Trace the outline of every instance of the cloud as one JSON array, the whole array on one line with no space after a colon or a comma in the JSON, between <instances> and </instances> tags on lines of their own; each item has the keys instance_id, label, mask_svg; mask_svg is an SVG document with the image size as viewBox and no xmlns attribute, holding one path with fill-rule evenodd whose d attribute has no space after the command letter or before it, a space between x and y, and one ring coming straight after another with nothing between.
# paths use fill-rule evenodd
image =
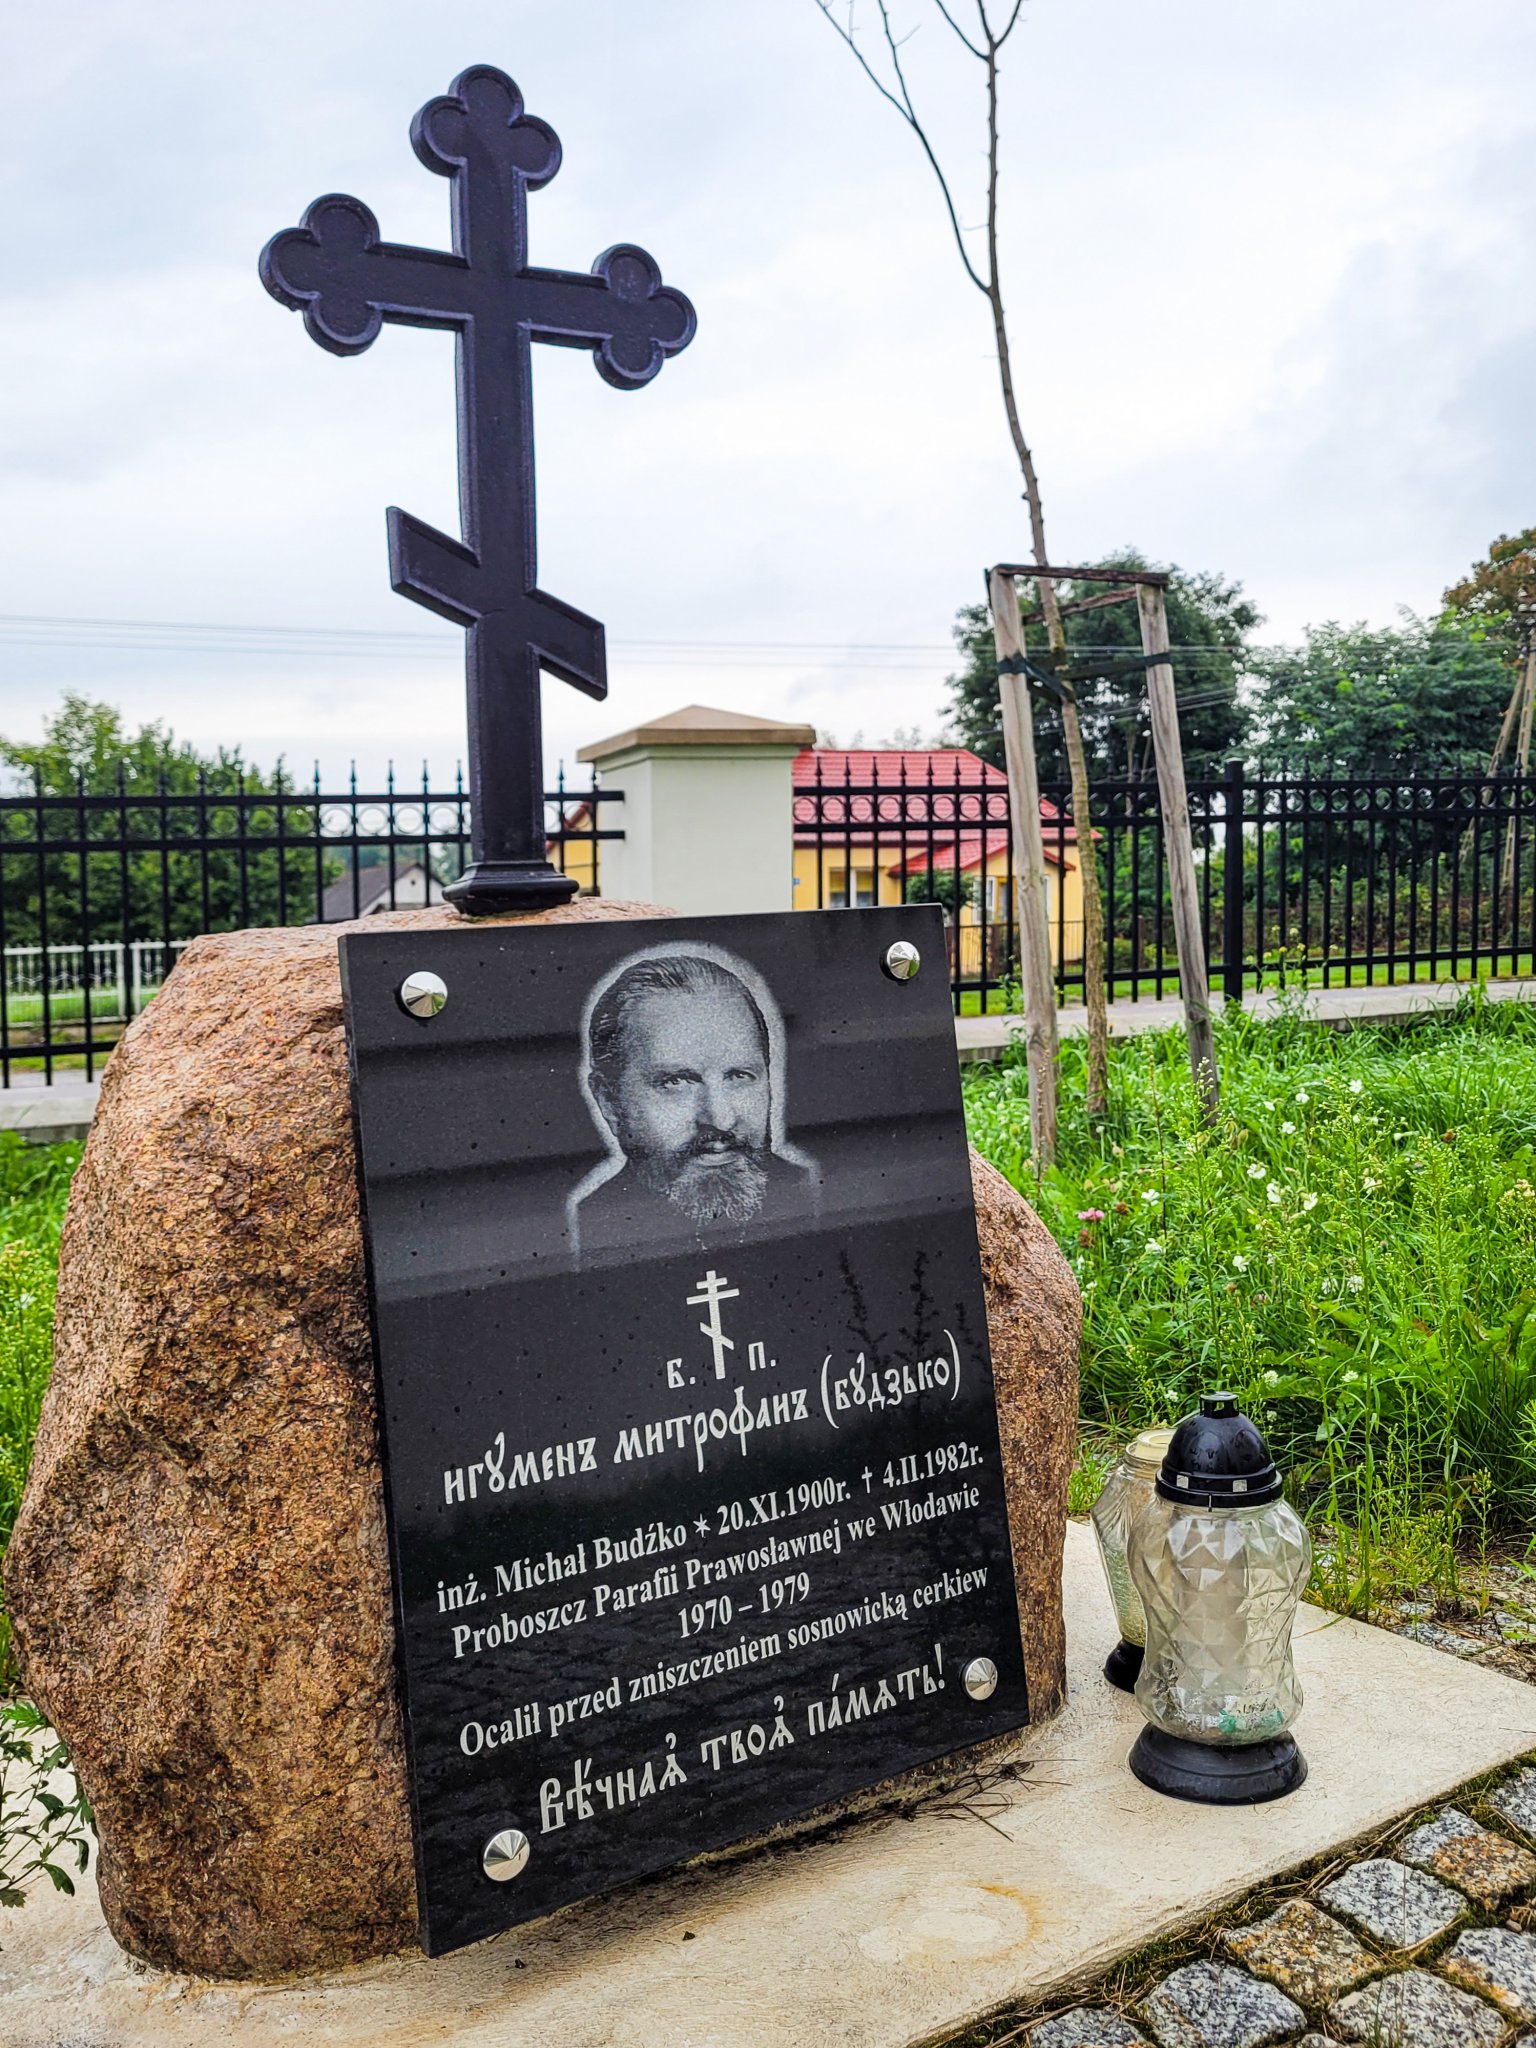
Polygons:
<instances>
[{"instance_id":1,"label":"cloud","mask_svg":"<svg viewBox=\"0 0 1536 2048\"><path fill-rule=\"evenodd\" d=\"M614 239L638 239L700 308L697 343L640 394L612 392L575 353L537 351L541 581L609 624L614 695L598 706L551 682L544 693L551 755L686 700L792 712L846 732L935 722L954 607L980 593L982 564L1027 547L984 303L963 281L923 162L806 0L599 0L330 4L82 0L63 17L19 16L10 35L14 111L0 295L0 532L10 609L68 615L301 624L440 636L419 664L0 647L0 730L33 731L67 682L262 755L454 760L463 743L455 635L388 591L382 513L391 502L452 530L456 515L450 340L392 328L360 359L329 358L260 290L253 268L261 243L323 189L356 191L394 239L446 242L447 190L408 151L410 113L469 61L502 61L565 142L563 171L530 205L534 260L581 268ZM1517 0L1494 0L1448 40L1440 0L1294 0L1282 18L1218 0L1031 9L1005 71L1003 262L1026 425L1041 464L1053 550L1090 556L1130 538L1152 554L1241 576L1280 634L1327 613L1388 617L1399 599L1425 606L1498 529L1531 519L1531 207L1525 196L1533 120L1506 82L1536 55L1536 24ZM920 0L913 72L972 222L981 201L977 77ZM666 659L640 641L717 643ZM936 652L836 655L874 642Z\"/></svg>"}]
</instances>

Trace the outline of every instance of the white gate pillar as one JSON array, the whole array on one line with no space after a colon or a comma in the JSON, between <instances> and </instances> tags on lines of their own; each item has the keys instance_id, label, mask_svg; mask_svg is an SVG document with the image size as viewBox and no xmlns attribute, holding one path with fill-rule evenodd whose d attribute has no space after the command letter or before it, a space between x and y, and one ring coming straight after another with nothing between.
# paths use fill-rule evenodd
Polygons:
<instances>
[{"instance_id":1,"label":"white gate pillar","mask_svg":"<svg viewBox=\"0 0 1536 2048\"><path fill-rule=\"evenodd\" d=\"M600 829L622 828L624 839L598 843L598 880L603 896L661 904L688 916L788 910L793 899L793 819L792 764L798 752L815 743L815 728L699 706L691 706L580 750L579 759L596 767L603 784L623 789L623 801L598 805Z\"/></svg>"}]
</instances>

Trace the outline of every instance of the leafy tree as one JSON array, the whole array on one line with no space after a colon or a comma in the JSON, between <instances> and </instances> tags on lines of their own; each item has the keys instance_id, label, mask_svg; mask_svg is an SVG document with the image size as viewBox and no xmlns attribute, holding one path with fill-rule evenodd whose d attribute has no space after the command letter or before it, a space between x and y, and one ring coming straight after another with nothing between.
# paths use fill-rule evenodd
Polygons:
<instances>
[{"instance_id":1,"label":"leafy tree","mask_svg":"<svg viewBox=\"0 0 1536 2048\"><path fill-rule=\"evenodd\" d=\"M1222 761L1244 744L1248 719L1237 688L1247 663L1249 635L1261 620L1239 585L1211 572L1186 572L1173 568L1166 598L1187 774L1193 779L1219 772ZM1128 601L1065 615L1064 624L1090 773L1097 779L1150 776L1153 769L1137 606ZM977 604L958 611L953 633L966 665L948 679L956 737L984 758L1001 767L1004 758L992 627L986 606ZM1036 699L1036 745L1042 782L1066 782L1067 763L1059 714L1044 696ZM1151 565L1135 549L1124 549L1091 567L1147 568ZM1047 650L1042 616L1025 612L1026 643L1034 653ZM1063 602L1102 593L1106 586L1085 584L1080 588L1063 585Z\"/></svg>"},{"instance_id":2,"label":"leafy tree","mask_svg":"<svg viewBox=\"0 0 1536 2048\"><path fill-rule=\"evenodd\" d=\"M1302 646L1261 651L1251 665L1258 682L1256 747L1264 761L1297 774L1318 777L1467 774L1482 771L1510 696L1504 644L1476 615L1427 621L1404 611L1399 627L1379 629L1333 622L1308 628Z\"/></svg>"},{"instance_id":3,"label":"leafy tree","mask_svg":"<svg viewBox=\"0 0 1536 2048\"><path fill-rule=\"evenodd\" d=\"M202 930L309 921L316 913L317 865L313 846L288 849L278 845L279 813L267 799L280 788L281 763L269 774L247 765L237 749L203 755L156 721L130 733L116 708L70 693L36 744L0 738L0 765L10 771L8 800L0 806L0 895L6 945L188 937ZM280 822L285 839L314 834L313 810L285 804ZM331 880L337 864L327 857L318 879ZM205 860L197 844L202 837L214 843Z\"/></svg>"},{"instance_id":4,"label":"leafy tree","mask_svg":"<svg viewBox=\"0 0 1536 2048\"><path fill-rule=\"evenodd\" d=\"M926 871L908 876L905 887L905 901L910 904L938 903L944 911L947 921L956 922L961 906L973 907L979 900L978 877L961 875L954 865L942 867L936 863L931 874Z\"/></svg>"},{"instance_id":5,"label":"leafy tree","mask_svg":"<svg viewBox=\"0 0 1536 2048\"><path fill-rule=\"evenodd\" d=\"M1460 621L1481 628L1503 647L1511 666L1526 653L1536 632L1536 526L1512 536L1501 535L1492 543L1485 558L1474 565L1466 578L1446 590L1444 597L1446 623Z\"/></svg>"}]
</instances>

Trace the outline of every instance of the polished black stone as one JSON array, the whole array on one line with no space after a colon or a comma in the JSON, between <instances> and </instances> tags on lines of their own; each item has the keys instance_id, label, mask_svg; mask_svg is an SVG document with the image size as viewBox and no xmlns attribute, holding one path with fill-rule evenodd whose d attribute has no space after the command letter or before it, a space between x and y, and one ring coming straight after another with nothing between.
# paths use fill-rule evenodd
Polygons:
<instances>
[{"instance_id":1,"label":"polished black stone","mask_svg":"<svg viewBox=\"0 0 1536 2048\"><path fill-rule=\"evenodd\" d=\"M438 1953L778 1823L1028 1720L941 919L933 908L727 918L355 933L340 940L357 1118L424 1943ZM482 1873L484 1843L508 1826L530 1838L526 1869L503 1885ZM434 1019L406 1014L396 992L416 969L441 975L449 997ZM903 984L881 970L897 937L917 943L925 971ZM984 1656L1001 1674L990 1698L969 1697L961 1674Z\"/></svg>"}]
</instances>

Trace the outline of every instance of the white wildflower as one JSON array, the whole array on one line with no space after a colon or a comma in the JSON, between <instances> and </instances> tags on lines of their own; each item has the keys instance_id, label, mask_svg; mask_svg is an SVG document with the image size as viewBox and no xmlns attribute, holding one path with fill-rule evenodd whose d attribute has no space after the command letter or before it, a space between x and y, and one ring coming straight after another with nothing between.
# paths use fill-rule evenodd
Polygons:
<instances>
[{"instance_id":1,"label":"white wildflower","mask_svg":"<svg viewBox=\"0 0 1536 2048\"><path fill-rule=\"evenodd\" d=\"M1264 1384L1268 1386L1274 1386L1278 1384L1280 1375L1277 1370L1269 1369L1262 1375Z\"/></svg>"},{"instance_id":2,"label":"white wildflower","mask_svg":"<svg viewBox=\"0 0 1536 2048\"><path fill-rule=\"evenodd\" d=\"M1301 1205L1303 1212L1309 1212L1317 1205L1318 1197L1314 1192L1304 1192L1301 1199Z\"/></svg>"},{"instance_id":3,"label":"white wildflower","mask_svg":"<svg viewBox=\"0 0 1536 2048\"><path fill-rule=\"evenodd\" d=\"M1359 1381L1360 1375L1357 1371L1350 1369L1345 1372L1342 1376L1342 1383L1346 1385L1352 1384Z\"/></svg>"},{"instance_id":4,"label":"white wildflower","mask_svg":"<svg viewBox=\"0 0 1536 2048\"><path fill-rule=\"evenodd\" d=\"M1347 1277L1346 1285L1351 1292L1357 1293L1363 1289L1365 1283L1362 1275L1353 1274Z\"/></svg>"},{"instance_id":5,"label":"white wildflower","mask_svg":"<svg viewBox=\"0 0 1536 2048\"><path fill-rule=\"evenodd\" d=\"M1145 1248L1146 1254L1151 1256L1160 1255L1164 1249L1163 1245L1159 1240L1149 1239Z\"/></svg>"},{"instance_id":6,"label":"white wildflower","mask_svg":"<svg viewBox=\"0 0 1536 2048\"><path fill-rule=\"evenodd\" d=\"M1271 1180L1266 1187L1266 1196L1269 1203L1278 1206L1281 1201L1283 1190L1279 1184Z\"/></svg>"},{"instance_id":7,"label":"white wildflower","mask_svg":"<svg viewBox=\"0 0 1536 2048\"><path fill-rule=\"evenodd\" d=\"M1362 1182L1363 1187L1366 1192L1374 1192L1379 1190L1382 1184L1378 1178L1366 1174Z\"/></svg>"},{"instance_id":8,"label":"white wildflower","mask_svg":"<svg viewBox=\"0 0 1536 2048\"><path fill-rule=\"evenodd\" d=\"M1319 1293L1323 1295L1330 1295L1334 1290L1334 1282L1328 1278L1324 1278L1319 1283Z\"/></svg>"},{"instance_id":9,"label":"white wildflower","mask_svg":"<svg viewBox=\"0 0 1536 2048\"><path fill-rule=\"evenodd\" d=\"M1282 1122L1280 1126L1281 1135L1288 1136L1295 1134L1297 1127L1294 1122L1288 1120Z\"/></svg>"},{"instance_id":10,"label":"white wildflower","mask_svg":"<svg viewBox=\"0 0 1536 2048\"><path fill-rule=\"evenodd\" d=\"M1248 1257L1241 1253L1235 1253L1231 1262L1234 1269L1239 1272L1246 1272L1249 1262Z\"/></svg>"},{"instance_id":11,"label":"white wildflower","mask_svg":"<svg viewBox=\"0 0 1536 2048\"><path fill-rule=\"evenodd\" d=\"M1357 1096L1361 1094L1363 1089L1363 1082L1358 1076L1351 1079L1348 1085L1350 1094Z\"/></svg>"},{"instance_id":12,"label":"white wildflower","mask_svg":"<svg viewBox=\"0 0 1536 2048\"><path fill-rule=\"evenodd\" d=\"M1153 1189L1143 1190L1142 1199L1147 1202L1155 1202L1161 1199L1160 1191Z\"/></svg>"},{"instance_id":13,"label":"white wildflower","mask_svg":"<svg viewBox=\"0 0 1536 2048\"><path fill-rule=\"evenodd\" d=\"M1266 1169L1261 1163L1254 1163L1247 1168L1248 1178L1260 1181L1266 1177Z\"/></svg>"},{"instance_id":14,"label":"white wildflower","mask_svg":"<svg viewBox=\"0 0 1536 2048\"><path fill-rule=\"evenodd\" d=\"M1310 1099L1307 1090L1303 1089L1298 1091L1295 1097L1296 1103L1301 1106L1306 1106Z\"/></svg>"}]
</instances>

